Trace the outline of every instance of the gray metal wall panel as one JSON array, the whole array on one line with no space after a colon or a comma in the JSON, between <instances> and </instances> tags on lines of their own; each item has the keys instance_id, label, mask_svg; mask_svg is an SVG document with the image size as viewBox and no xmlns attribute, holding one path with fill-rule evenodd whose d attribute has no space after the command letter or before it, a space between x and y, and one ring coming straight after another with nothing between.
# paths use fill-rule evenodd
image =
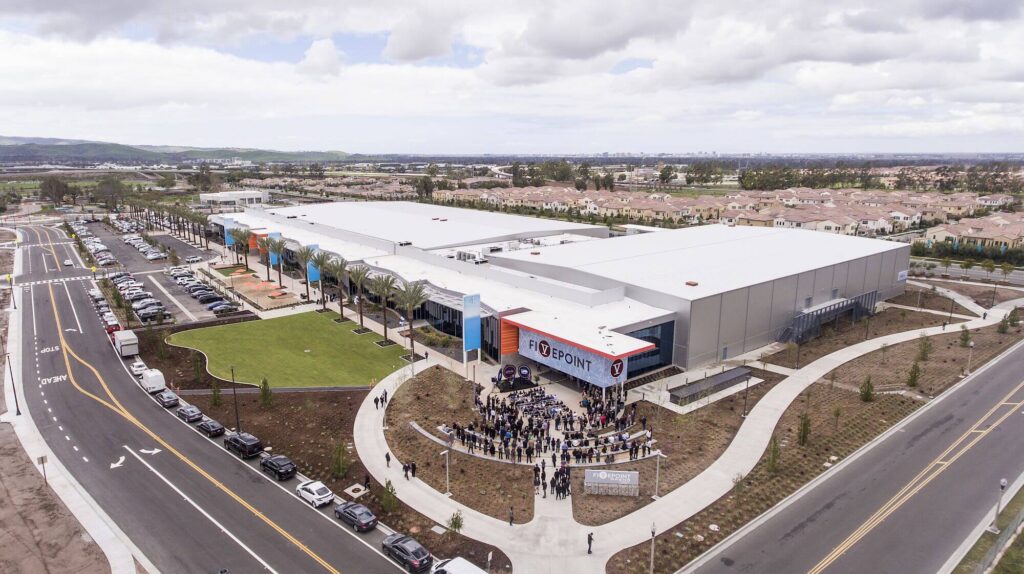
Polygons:
<instances>
[{"instance_id":1,"label":"gray metal wall panel","mask_svg":"<svg viewBox=\"0 0 1024 574\"><path fill-rule=\"evenodd\" d=\"M726 358L742 354L746 335L749 287L722 294L722 302L721 317L718 341L718 355L721 359L723 349L727 350Z\"/></svg>"},{"instance_id":2,"label":"gray metal wall panel","mask_svg":"<svg viewBox=\"0 0 1024 574\"><path fill-rule=\"evenodd\" d=\"M771 322L770 327L773 338L777 336L779 331L783 329L788 325L794 314L798 277L794 275L774 281L771 307L770 312Z\"/></svg>"},{"instance_id":3,"label":"gray metal wall panel","mask_svg":"<svg viewBox=\"0 0 1024 574\"><path fill-rule=\"evenodd\" d=\"M796 310L801 310L807 307L805 303L806 298L814 296L815 271L800 273L795 304ZM816 302L812 301L811 306Z\"/></svg>"},{"instance_id":4,"label":"gray metal wall panel","mask_svg":"<svg viewBox=\"0 0 1024 574\"><path fill-rule=\"evenodd\" d=\"M691 302L689 327L690 333L690 338L688 346L688 365L698 365L715 362L718 357L719 326L721 311L721 296L717 295Z\"/></svg>"},{"instance_id":5,"label":"gray metal wall panel","mask_svg":"<svg viewBox=\"0 0 1024 574\"><path fill-rule=\"evenodd\" d=\"M835 273L834 280L834 286L839 289L839 297L847 297L851 294L849 288L848 282L849 274L849 262L844 262L834 266Z\"/></svg>"},{"instance_id":6,"label":"gray metal wall panel","mask_svg":"<svg viewBox=\"0 0 1024 574\"><path fill-rule=\"evenodd\" d=\"M830 266L816 270L814 278L814 303L818 304L832 299L831 292L833 288L833 284L835 273L834 266Z\"/></svg>"},{"instance_id":7,"label":"gray metal wall panel","mask_svg":"<svg viewBox=\"0 0 1024 574\"><path fill-rule=\"evenodd\" d=\"M850 297L864 292L864 281L866 264L866 260L862 258L854 260L849 263L848 280L847 284L849 290L846 297Z\"/></svg>"},{"instance_id":8,"label":"gray metal wall panel","mask_svg":"<svg viewBox=\"0 0 1024 574\"><path fill-rule=\"evenodd\" d=\"M867 292L873 290L878 290L880 277L881 265L881 254L866 257L865 278L863 292Z\"/></svg>"},{"instance_id":9,"label":"gray metal wall panel","mask_svg":"<svg viewBox=\"0 0 1024 574\"><path fill-rule=\"evenodd\" d=\"M773 286L771 282L756 285L749 288L748 312L746 332L746 338L743 351L746 352L768 344L774 340L771 327L772 294Z\"/></svg>"}]
</instances>

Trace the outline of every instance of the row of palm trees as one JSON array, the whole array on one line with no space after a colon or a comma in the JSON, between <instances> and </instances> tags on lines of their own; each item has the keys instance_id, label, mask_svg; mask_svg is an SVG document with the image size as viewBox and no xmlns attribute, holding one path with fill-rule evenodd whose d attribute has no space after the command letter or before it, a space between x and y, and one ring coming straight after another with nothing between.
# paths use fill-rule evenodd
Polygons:
<instances>
[{"instance_id":1,"label":"row of palm trees","mask_svg":"<svg viewBox=\"0 0 1024 574\"><path fill-rule=\"evenodd\" d=\"M167 227L172 232L188 238L191 243L202 243L208 250L209 242L206 232L208 225L208 215L196 212L184 206L178 205L171 205L148 200L137 196L126 197L123 203L133 217L146 222L148 227ZM165 221L170 225L165 225Z\"/></svg>"},{"instance_id":2,"label":"row of palm trees","mask_svg":"<svg viewBox=\"0 0 1024 574\"><path fill-rule=\"evenodd\" d=\"M400 312L410 329L410 348L414 356L414 332L412 328L413 315L428 299L423 282L397 281L395 277L387 274L369 275L370 269L364 265L349 266L346 260L322 250L315 250L308 246L300 246L294 253L294 258L303 275L307 300L309 300L309 265L320 271L319 285L322 296L322 307L326 312L327 302L324 281L327 276L335 278L339 287L339 314L343 317L345 298L348 294L347 284L344 280L346 272L358 296L357 304L360 328L364 328L363 301L367 290L377 298L384 315L384 340L388 340L387 312L391 302ZM285 239L261 236L255 240L261 259L267 270L267 281L270 281L270 255L277 261L278 283L283 288L282 271L286 243ZM248 268L249 243L253 234L248 229L233 228L228 231L232 237L237 255L240 251Z\"/></svg>"}]
</instances>

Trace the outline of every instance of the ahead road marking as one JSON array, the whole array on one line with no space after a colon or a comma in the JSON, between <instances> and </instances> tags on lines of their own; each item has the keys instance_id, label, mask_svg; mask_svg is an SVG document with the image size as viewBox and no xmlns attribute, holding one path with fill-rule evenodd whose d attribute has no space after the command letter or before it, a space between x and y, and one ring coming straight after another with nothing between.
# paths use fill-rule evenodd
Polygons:
<instances>
[{"instance_id":1,"label":"ahead road marking","mask_svg":"<svg viewBox=\"0 0 1024 574\"><path fill-rule=\"evenodd\" d=\"M124 444L124 448L134 457L145 466L187 502L235 542L256 560L262 564L267 571L276 574L276 571L265 561L218 521L190 498L180 489L154 468L150 464L137 454L128 446ZM123 456L120 460L124 460Z\"/></svg>"}]
</instances>

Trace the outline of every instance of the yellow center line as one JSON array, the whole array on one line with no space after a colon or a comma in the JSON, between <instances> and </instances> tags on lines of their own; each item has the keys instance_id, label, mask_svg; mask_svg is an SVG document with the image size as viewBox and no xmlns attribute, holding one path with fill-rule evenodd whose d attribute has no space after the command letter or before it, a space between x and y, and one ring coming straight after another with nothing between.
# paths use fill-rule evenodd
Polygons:
<instances>
[{"instance_id":1,"label":"yellow center line","mask_svg":"<svg viewBox=\"0 0 1024 574\"><path fill-rule=\"evenodd\" d=\"M808 574L819 574L823 571L917 493L974 446L992 430L1017 411L1010 409L984 430L977 428L982 424L1024 386L1022 381L1000 401L995 404L967 431L955 441L910 481L846 539L810 570ZM973 438L948 460L943 460L969 437Z\"/></svg>"},{"instance_id":2,"label":"yellow center line","mask_svg":"<svg viewBox=\"0 0 1024 574\"><path fill-rule=\"evenodd\" d=\"M275 522L253 506L182 453L172 446L132 415L118 400L111 391L105 380L94 366L80 357L68 344L63 334L62 324L56 304L52 285L47 285L49 293L68 377L75 389L113 411L137 427L162 446L164 450L172 454L242 506L315 561L332 574L342 573ZM71 367L69 355L88 369L101 385L111 402L107 401L83 388L78 382Z\"/></svg>"}]
</instances>

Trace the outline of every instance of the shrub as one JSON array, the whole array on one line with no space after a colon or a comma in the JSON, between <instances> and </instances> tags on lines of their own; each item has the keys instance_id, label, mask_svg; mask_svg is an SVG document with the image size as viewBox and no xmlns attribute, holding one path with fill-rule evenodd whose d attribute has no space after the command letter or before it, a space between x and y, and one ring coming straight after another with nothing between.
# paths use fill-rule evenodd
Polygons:
<instances>
[{"instance_id":1,"label":"shrub","mask_svg":"<svg viewBox=\"0 0 1024 574\"><path fill-rule=\"evenodd\" d=\"M874 399L874 388L869 375L860 387L860 397L863 402L872 402Z\"/></svg>"},{"instance_id":2,"label":"shrub","mask_svg":"<svg viewBox=\"0 0 1024 574\"><path fill-rule=\"evenodd\" d=\"M1008 332L1009 328L1009 322L1008 317L1004 317L997 325L997 333L1004 334Z\"/></svg>"},{"instance_id":3,"label":"shrub","mask_svg":"<svg viewBox=\"0 0 1024 574\"><path fill-rule=\"evenodd\" d=\"M461 511L457 510L448 520L446 525L449 532L456 534L460 533L463 526L463 517Z\"/></svg>"},{"instance_id":4,"label":"shrub","mask_svg":"<svg viewBox=\"0 0 1024 574\"><path fill-rule=\"evenodd\" d=\"M393 484L389 479L386 482L384 491L381 496L381 506L384 511L389 513L395 510L397 507L398 502L395 488Z\"/></svg>"},{"instance_id":5,"label":"shrub","mask_svg":"<svg viewBox=\"0 0 1024 574\"><path fill-rule=\"evenodd\" d=\"M769 450L767 460L767 469L771 474L777 473L781 457L781 452L779 443L777 438L774 434L770 441Z\"/></svg>"},{"instance_id":6,"label":"shrub","mask_svg":"<svg viewBox=\"0 0 1024 574\"><path fill-rule=\"evenodd\" d=\"M271 406L273 397L272 390L266 377L263 377L259 388L259 397L260 405L265 408Z\"/></svg>"},{"instance_id":7,"label":"shrub","mask_svg":"<svg viewBox=\"0 0 1024 574\"><path fill-rule=\"evenodd\" d=\"M800 421L798 433L798 444L801 446L806 446L810 435L811 425L810 417L806 412L800 416Z\"/></svg>"},{"instance_id":8,"label":"shrub","mask_svg":"<svg viewBox=\"0 0 1024 574\"><path fill-rule=\"evenodd\" d=\"M332 478L339 479L345 476L351 464L348 452L343 442L336 445L332 458L330 466L330 473Z\"/></svg>"},{"instance_id":9,"label":"shrub","mask_svg":"<svg viewBox=\"0 0 1024 574\"><path fill-rule=\"evenodd\" d=\"M918 348L918 353L916 359L918 361L927 361L930 355L932 348L932 343L929 337L922 334L919 339Z\"/></svg>"},{"instance_id":10,"label":"shrub","mask_svg":"<svg viewBox=\"0 0 1024 574\"><path fill-rule=\"evenodd\" d=\"M221 390L217 382L214 382L212 386L211 393L211 404L213 407L217 407L221 406L222 402L221 395Z\"/></svg>"},{"instance_id":11,"label":"shrub","mask_svg":"<svg viewBox=\"0 0 1024 574\"><path fill-rule=\"evenodd\" d=\"M910 387L917 387L919 381L920 373L920 368L918 362L914 361L910 370L907 381L907 385Z\"/></svg>"},{"instance_id":12,"label":"shrub","mask_svg":"<svg viewBox=\"0 0 1024 574\"><path fill-rule=\"evenodd\" d=\"M967 347L971 341L971 336L970 332L965 325L961 325L960 329L961 329L959 341L961 347Z\"/></svg>"}]
</instances>

